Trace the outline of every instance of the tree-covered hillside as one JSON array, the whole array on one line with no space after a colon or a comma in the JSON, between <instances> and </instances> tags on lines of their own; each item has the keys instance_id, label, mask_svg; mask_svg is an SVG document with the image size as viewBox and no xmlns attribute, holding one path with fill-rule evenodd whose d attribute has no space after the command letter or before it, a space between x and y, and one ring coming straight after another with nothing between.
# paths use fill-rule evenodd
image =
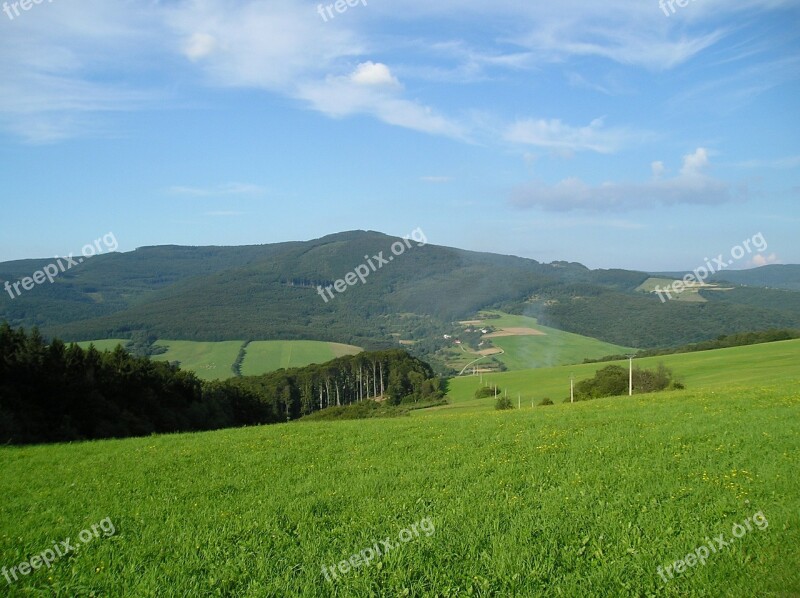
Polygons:
<instances>
[{"instance_id":1,"label":"tree-covered hillside","mask_svg":"<svg viewBox=\"0 0 800 598\"><path fill-rule=\"evenodd\" d=\"M150 247L128 253L98 256L13 300L6 297L0 304L0 318L16 326L39 326L44 334L75 340L129 338L135 334L185 340L298 339L333 341L379 350L397 346L398 340L414 341L413 351L422 357L435 351L454 321L468 319L480 309L493 308L535 316L543 324L625 346L658 347L679 345L734 333L771 328L800 326L800 293L743 287L724 293L708 294L708 304L662 303L654 296L634 291L650 275L622 270L591 270L577 263L557 262L547 264L516 257L466 251L398 239L374 232L354 231L303 242L244 247ZM0 279L17 280L44 266L47 259L0 264ZM318 288L331 286L368 262L373 265L363 284L359 280L324 299ZM392 243L406 244L402 255L391 254Z\"/></svg>"}]
</instances>

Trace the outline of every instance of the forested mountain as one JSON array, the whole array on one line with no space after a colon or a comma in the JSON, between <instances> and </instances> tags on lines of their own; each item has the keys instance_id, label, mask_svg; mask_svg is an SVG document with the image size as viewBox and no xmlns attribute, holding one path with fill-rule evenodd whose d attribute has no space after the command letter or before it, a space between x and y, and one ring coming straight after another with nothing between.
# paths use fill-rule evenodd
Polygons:
<instances>
[{"instance_id":1,"label":"forested mountain","mask_svg":"<svg viewBox=\"0 0 800 598\"><path fill-rule=\"evenodd\" d=\"M14 325L39 326L44 334L75 340L128 337L137 332L184 340L307 339L343 342L375 350L396 346L399 339L418 341L413 350L423 357L456 320L469 319L478 310L491 307L538 317L542 324L628 346L658 347L692 343L721 335L762 329L800 326L800 293L743 287L726 293L708 293L708 303L660 302L656 296L634 292L649 274L622 270L591 270L577 263L556 262L548 264L516 257L466 251L409 241L402 255L393 256L390 247L399 240L376 232L354 231L310 241L246 247L148 247L128 253L97 256L60 275L53 284L42 284L12 300L6 295L0 303L0 318ZM0 264L0 284L27 276L53 260L30 260ZM329 286L367 262L374 264L364 284L359 281L324 300L317 288ZM379 254L387 261L375 267Z\"/></svg>"}]
</instances>

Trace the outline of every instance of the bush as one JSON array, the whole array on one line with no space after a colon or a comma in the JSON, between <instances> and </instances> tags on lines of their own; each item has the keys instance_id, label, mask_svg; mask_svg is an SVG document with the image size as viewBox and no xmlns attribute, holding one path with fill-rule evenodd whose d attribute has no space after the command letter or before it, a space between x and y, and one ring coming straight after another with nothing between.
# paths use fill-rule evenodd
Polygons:
<instances>
[{"instance_id":1,"label":"bush","mask_svg":"<svg viewBox=\"0 0 800 598\"><path fill-rule=\"evenodd\" d=\"M507 397L502 397L502 396L497 399L495 406L495 410L508 410L513 409L513 405L511 399Z\"/></svg>"},{"instance_id":2,"label":"bush","mask_svg":"<svg viewBox=\"0 0 800 598\"><path fill-rule=\"evenodd\" d=\"M538 406L543 406L554 405L553 401L549 398L543 398L538 404Z\"/></svg>"},{"instance_id":3,"label":"bush","mask_svg":"<svg viewBox=\"0 0 800 598\"><path fill-rule=\"evenodd\" d=\"M302 421L330 421L353 420L376 418L386 418L407 416L409 412L408 408L395 407L385 404L381 404L373 400L369 399L362 402L344 406L333 406L313 413L302 418Z\"/></svg>"},{"instance_id":4,"label":"bush","mask_svg":"<svg viewBox=\"0 0 800 598\"><path fill-rule=\"evenodd\" d=\"M593 378L580 381L575 388L575 400L587 400L606 397L627 395L629 391L629 369L618 365L612 365L598 370ZM661 363L656 370L647 370L636 367L633 370L633 390L635 394L642 394L660 391L670 388L684 388L681 383L673 380L673 373Z\"/></svg>"},{"instance_id":5,"label":"bush","mask_svg":"<svg viewBox=\"0 0 800 598\"><path fill-rule=\"evenodd\" d=\"M495 393L501 394L501 390L497 389L496 391L494 387L489 387L485 386L478 389L475 393L474 398L478 399L495 396Z\"/></svg>"}]
</instances>

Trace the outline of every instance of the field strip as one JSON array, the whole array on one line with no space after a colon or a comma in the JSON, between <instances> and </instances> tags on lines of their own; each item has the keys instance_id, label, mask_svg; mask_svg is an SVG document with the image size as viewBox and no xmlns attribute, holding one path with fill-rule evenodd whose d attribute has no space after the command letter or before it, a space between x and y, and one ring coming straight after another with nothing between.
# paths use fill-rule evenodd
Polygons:
<instances>
[{"instance_id":1,"label":"field strip","mask_svg":"<svg viewBox=\"0 0 800 598\"><path fill-rule=\"evenodd\" d=\"M495 332L485 335L485 338L494 338L514 336L546 336L546 333L533 328L521 327L510 327L508 328L503 328Z\"/></svg>"}]
</instances>

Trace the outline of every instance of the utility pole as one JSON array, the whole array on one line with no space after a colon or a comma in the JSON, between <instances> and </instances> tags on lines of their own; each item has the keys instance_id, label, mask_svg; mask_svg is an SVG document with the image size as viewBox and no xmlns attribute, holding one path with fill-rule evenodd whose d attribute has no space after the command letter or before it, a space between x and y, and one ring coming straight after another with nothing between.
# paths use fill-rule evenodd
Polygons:
<instances>
[{"instance_id":1,"label":"utility pole","mask_svg":"<svg viewBox=\"0 0 800 598\"><path fill-rule=\"evenodd\" d=\"M570 382L570 402L574 404L574 375L575 374L571 373Z\"/></svg>"},{"instance_id":2,"label":"utility pole","mask_svg":"<svg viewBox=\"0 0 800 598\"><path fill-rule=\"evenodd\" d=\"M632 365L633 359L635 355L628 355L629 359L629 396L632 396L633 392L633 370Z\"/></svg>"}]
</instances>

